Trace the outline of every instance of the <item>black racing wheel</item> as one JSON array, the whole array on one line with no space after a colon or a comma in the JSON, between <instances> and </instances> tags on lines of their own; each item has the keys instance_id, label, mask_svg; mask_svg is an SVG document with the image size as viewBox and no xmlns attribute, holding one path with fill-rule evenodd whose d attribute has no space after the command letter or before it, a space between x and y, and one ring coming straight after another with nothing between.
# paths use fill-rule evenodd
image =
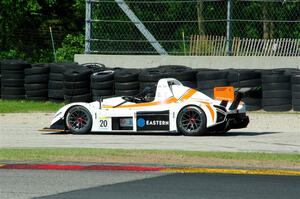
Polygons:
<instances>
[{"instance_id":1,"label":"black racing wheel","mask_svg":"<svg viewBox=\"0 0 300 199\"><path fill-rule=\"evenodd\" d=\"M75 106L68 110L68 111L65 118L66 126L72 133L77 134L82 134L89 133L91 129L92 125L92 117L89 111L85 107L81 106Z\"/></svg>"},{"instance_id":2,"label":"black racing wheel","mask_svg":"<svg viewBox=\"0 0 300 199\"><path fill-rule=\"evenodd\" d=\"M179 113L177 117L177 125L178 131L179 131L185 135L189 136L193 136L202 135L206 132L206 116L203 110L198 107L194 106L185 106Z\"/></svg>"}]
</instances>

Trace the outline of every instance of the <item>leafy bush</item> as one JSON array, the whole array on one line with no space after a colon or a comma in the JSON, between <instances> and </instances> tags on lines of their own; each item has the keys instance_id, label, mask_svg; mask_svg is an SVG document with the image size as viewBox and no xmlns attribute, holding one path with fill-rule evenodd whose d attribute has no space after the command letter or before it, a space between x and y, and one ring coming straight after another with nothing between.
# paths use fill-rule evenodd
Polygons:
<instances>
[{"instance_id":1,"label":"leafy bush","mask_svg":"<svg viewBox=\"0 0 300 199\"><path fill-rule=\"evenodd\" d=\"M73 61L74 59L74 54L82 54L84 51L84 37L82 34L74 35L68 34L63 41L62 46L56 50L56 53L57 61Z\"/></svg>"},{"instance_id":2,"label":"leafy bush","mask_svg":"<svg viewBox=\"0 0 300 199\"><path fill-rule=\"evenodd\" d=\"M25 58L25 54L16 50L12 49L11 50L5 51L0 52L0 58L3 59L23 59Z\"/></svg>"}]
</instances>

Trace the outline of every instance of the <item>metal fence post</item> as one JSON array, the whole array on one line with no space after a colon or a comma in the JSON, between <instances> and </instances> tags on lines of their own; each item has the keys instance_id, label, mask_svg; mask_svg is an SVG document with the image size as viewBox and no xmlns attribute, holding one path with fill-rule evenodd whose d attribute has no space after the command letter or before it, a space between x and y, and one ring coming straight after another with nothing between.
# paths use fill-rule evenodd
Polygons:
<instances>
[{"instance_id":1,"label":"metal fence post","mask_svg":"<svg viewBox=\"0 0 300 199\"><path fill-rule=\"evenodd\" d=\"M86 11L85 28L85 53L87 54L91 53L91 25L92 19L91 21L91 16L92 10L91 12L92 6L92 0L86 0Z\"/></svg>"},{"instance_id":2,"label":"metal fence post","mask_svg":"<svg viewBox=\"0 0 300 199\"><path fill-rule=\"evenodd\" d=\"M135 14L129 7L124 0L115 0L115 1L117 4L123 11L127 16L134 24L145 37L149 42L155 49L160 55L168 55L167 51L166 51L156 39Z\"/></svg>"},{"instance_id":3,"label":"metal fence post","mask_svg":"<svg viewBox=\"0 0 300 199\"><path fill-rule=\"evenodd\" d=\"M226 54L227 56L231 56L232 54L232 0L227 0L227 20L226 37Z\"/></svg>"}]
</instances>

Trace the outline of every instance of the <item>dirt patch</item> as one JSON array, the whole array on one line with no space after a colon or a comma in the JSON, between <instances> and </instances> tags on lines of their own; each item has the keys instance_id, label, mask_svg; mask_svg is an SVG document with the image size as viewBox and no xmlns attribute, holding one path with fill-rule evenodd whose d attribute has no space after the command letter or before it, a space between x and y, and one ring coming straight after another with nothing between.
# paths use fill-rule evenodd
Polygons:
<instances>
[{"instance_id":1,"label":"dirt patch","mask_svg":"<svg viewBox=\"0 0 300 199\"><path fill-rule=\"evenodd\" d=\"M140 155L123 157L117 156L108 156L96 157L92 156L76 157L53 157L55 162L76 162L97 163L106 164L106 163L129 164L142 164L169 165L173 165L177 167L183 166L184 167L188 166L193 167L226 167L249 168L265 168L288 169L300 169L300 163L296 162L291 162L271 160L242 160L226 159L206 157L192 157L180 156L172 154L147 154L149 155L138 156Z\"/></svg>"}]
</instances>

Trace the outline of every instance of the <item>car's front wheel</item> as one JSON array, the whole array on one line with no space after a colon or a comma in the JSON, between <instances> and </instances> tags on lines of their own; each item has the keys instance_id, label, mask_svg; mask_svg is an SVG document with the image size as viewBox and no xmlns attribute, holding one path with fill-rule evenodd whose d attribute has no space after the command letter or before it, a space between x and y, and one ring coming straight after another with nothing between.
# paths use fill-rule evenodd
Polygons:
<instances>
[{"instance_id":1,"label":"car's front wheel","mask_svg":"<svg viewBox=\"0 0 300 199\"><path fill-rule=\"evenodd\" d=\"M177 125L178 131L179 131L185 135L189 136L193 136L202 135L206 132L206 116L203 110L195 106L185 106L179 113L177 117Z\"/></svg>"},{"instance_id":2,"label":"car's front wheel","mask_svg":"<svg viewBox=\"0 0 300 199\"><path fill-rule=\"evenodd\" d=\"M75 134L84 134L90 132L92 125L92 117L89 111L85 107L81 106L75 106L68 110L68 111L65 118L66 126L70 132L74 133Z\"/></svg>"}]
</instances>

